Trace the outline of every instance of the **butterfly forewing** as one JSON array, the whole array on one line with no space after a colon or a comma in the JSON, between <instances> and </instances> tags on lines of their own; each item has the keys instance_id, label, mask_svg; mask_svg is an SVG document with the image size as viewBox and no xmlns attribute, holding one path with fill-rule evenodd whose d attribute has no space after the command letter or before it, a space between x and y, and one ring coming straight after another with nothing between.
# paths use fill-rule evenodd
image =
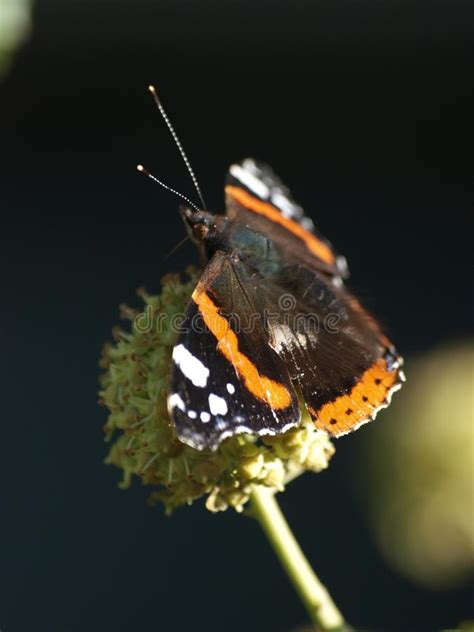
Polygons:
<instances>
[{"instance_id":1,"label":"butterfly forewing","mask_svg":"<svg viewBox=\"0 0 474 632\"><path fill-rule=\"evenodd\" d=\"M286 364L266 342L267 335L260 319L254 317L256 287L249 282L252 272L246 269L244 263L234 261L226 254L217 252L209 264L190 301L182 331L173 352L173 368L168 405L180 440L198 449L209 448L214 449L226 437L241 433L259 435L280 433L299 423L300 415L297 399Z\"/></svg>"},{"instance_id":2,"label":"butterfly forewing","mask_svg":"<svg viewBox=\"0 0 474 632\"><path fill-rule=\"evenodd\" d=\"M270 237L285 253L288 260L300 261L330 274L335 274L345 278L348 274L345 258L337 254L328 240L320 234L309 217L305 215L301 206L293 199L289 190L266 164L247 159L240 163L232 165L229 170L225 186L226 195L227 215L231 218L244 223Z\"/></svg>"}]
</instances>

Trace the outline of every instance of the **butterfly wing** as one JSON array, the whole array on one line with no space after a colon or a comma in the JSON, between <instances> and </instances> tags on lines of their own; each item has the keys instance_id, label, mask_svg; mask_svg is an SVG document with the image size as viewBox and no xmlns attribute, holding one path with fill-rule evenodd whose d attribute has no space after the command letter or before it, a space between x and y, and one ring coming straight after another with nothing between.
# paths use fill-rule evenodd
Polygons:
<instances>
[{"instance_id":1,"label":"butterfly wing","mask_svg":"<svg viewBox=\"0 0 474 632\"><path fill-rule=\"evenodd\" d=\"M173 367L168 407L180 440L197 449L215 449L222 440L239 433L259 435L280 433L300 422L300 413L297 397L291 382L289 370L283 359L268 344L268 335L257 310L256 299L259 289L254 271L242 263L221 252L217 252L212 258L191 298L181 332L173 352Z\"/></svg>"},{"instance_id":2,"label":"butterfly wing","mask_svg":"<svg viewBox=\"0 0 474 632\"><path fill-rule=\"evenodd\" d=\"M376 322L348 292L340 279L348 275L345 261L316 229L286 188L269 167L249 159L230 167L226 185L227 215L231 218L243 222L270 238L281 251L286 265L272 278L261 279L257 310L262 310L266 304L278 307L267 325L269 343L289 368L291 377L298 386L316 426L336 436L346 433L375 417L378 410L388 405L392 393L400 387L404 377L400 367L402 362L390 341L384 336Z\"/></svg>"},{"instance_id":3,"label":"butterfly wing","mask_svg":"<svg viewBox=\"0 0 474 632\"><path fill-rule=\"evenodd\" d=\"M316 229L311 219L305 215L303 209L293 199L288 188L284 185L268 166L249 158L240 163L232 165L229 170L225 186L226 196L227 215L232 219L243 222L258 231L266 235L284 252L286 260L303 261L309 268L313 267L327 273L345 278L348 274L347 267L344 257L338 255L329 242Z\"/></svg>"},{"instance_id":4,"label":"butterfly wing","mask_svg":"<svg viewBox=\"0 0 474 632\"><path fill-rule=\"evenodd\" d=\"M401 369L402 360L389 340L384 336L376 322L338 280L308 269L299 264L287 267L272 278L266 278L258 295L263 305L271 304L278 306L268 323L269 343L288 367L292 378L297 385L316 426L334 436L346 434L374 418L378 411L389 404L392 393L400 388L405 378Z\"/></svg>"}]
</instances>

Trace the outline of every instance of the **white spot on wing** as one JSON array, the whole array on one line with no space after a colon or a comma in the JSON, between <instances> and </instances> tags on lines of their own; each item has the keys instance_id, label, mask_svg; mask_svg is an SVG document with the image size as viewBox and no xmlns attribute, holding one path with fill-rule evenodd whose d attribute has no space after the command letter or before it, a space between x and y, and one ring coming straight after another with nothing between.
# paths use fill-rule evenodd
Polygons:
<instances>
[{"instance_id":1,"label":"white spot on wing","mask_svg":"<svg viewBox=\"0 0 474 632\"><path fill-rule=\"evenodd\" d=\"M287 197L277 191L272 193L271 200L272 204L281 210L282 214L288 217L297 217L301 216L302 212L301 208L290 201Z\"/></svg>"},{"instance_id":2,"label":"white spot on wing","mask_svg":"<svg viewBox=\"0 0 474 632\"><path fill-rule=\"evenodd\" d=\"M197 412L193 410L189 410L187 414L188 414L188 417L192 419L196 419L197 417Z\"/></svg>"},{"instance_id":3,"label":"white spot on wing","mask_svg":"<svg viewBox=\"0 0 474 632\"><path fill-rule=\"evenodd\" d=\"M309 217L305 216L300 218L300 223L305 230L309 231L312 231L314 227L313 221Z\"/></svg>"},{"instance_id":4,"label":"white spot on wing","mask_svg":"<svg viewBox=\"0 0 474 632\"><path fill-rule=\"evenodd\" d=\"M168 400L169 407L172 409L178 407L181 411L185 412L185 404L184 402L178 393L174 393L172 394L171 394Z\"/></svg>"},{"instance_id":5,"label":"white spot on wing","mask_svg":"<svg viewBox=\"0 0 474 632\"><path fill-rule=\"evenodd\" d=\"M276 352L279 353L285 350L288 346L288 341L286 335L285 329L285 325L282 325L272 328L271 332L272 334L272 338L271 345ZM286 325L286 328L291 335L290 329Z\"/></svg>"},{"instance_id":6,"label":"white spot on wing","mask_svg":"<svg viewBox=\"0 0 474 632\"><path fill-rule=\"evenodd\" d=\"M235 388L233 384L229 383L227 383L226 387L229 394L231 394L231 395L235 393Z\"/></svg>"},{"instance_id":7,"label":"white spot on wing","mask_svg":"<svg viewBox=\"0 0 474 632\"><path fill-rule=\"evenodd\" d=\"M213 415L223 415L227 414L228 410L227 404L224 398L218 396L212 393L211 393L208 398L210 410Z\"/></svg>"},{"instance_id":8,"label":"white spot on wing","mask_svg":"<svg viewBox=\"0 0 474 632\"><path fill-rule=\"evenodd\" d=\"M203 423L207 423L210 421L211 417L209 413L207 412L201 412L200 417L200 418Z\"/></svg>"},{"instance_id":9,"label":"white spot on wing","mask_svg":"<svg viewBox=\"0 0 474 632\"><path fill-rule=\"evenodd\" d=\"M187 378L197 387L205 387L209 376L209 370L199 359L194 356L185 348L183 344L179 344L173 348L173 360L185 376Z\"/></svg>"},{"instance_id":10,"label":"white spot on wing","mask_svg":"<svg viewBox=\"0 0 474 632\"><path fill-rule=\"evenodd\" d=\"M259 197L263 199L268 199L270 195L270 189L257 177L247 170L243 169L240 165L235 164L230 167L230 174Z\"/></svg>"}]
</instances>

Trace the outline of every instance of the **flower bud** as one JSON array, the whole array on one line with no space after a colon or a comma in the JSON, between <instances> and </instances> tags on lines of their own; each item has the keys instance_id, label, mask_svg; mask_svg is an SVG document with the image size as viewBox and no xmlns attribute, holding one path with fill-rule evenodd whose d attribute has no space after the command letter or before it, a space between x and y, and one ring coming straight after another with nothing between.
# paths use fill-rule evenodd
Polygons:
<instances>
[{"instance_id":1,"label":"flower bud","mask_svg":"<svg viewBox=\"0 0 474 632\"><path fill-rule=\"evenodd\" d=\"M198 273L191 269L183 283L177 275L168 275L163 279L161 295L153 296L141 288L138 293L144 304L142 311L121 306L121 315L133 322L129 332L117 327L114 334L115 342L104 346L100 365L103 370L101 379L100 402L108 408L109 414L104 430L111 445L106 462L120 468L123 473L120 487L128 488L134 476L152 488L150 503L162 502L167 513L206 496L206 508L214 513L231 507L241 512L250 496L252 486L256 483L282 492L287 481L307 470L318 472L327 466L334 449L326 433L317 430L305 410L300 426L281 435L259 439L248 435L240 435L226 439L215 452L208 450L198 451L180 442L168 414L166 402L172 366L172 352L177 336L173 318L184 311L198 279Z\"/></svg>"}]
</instances>

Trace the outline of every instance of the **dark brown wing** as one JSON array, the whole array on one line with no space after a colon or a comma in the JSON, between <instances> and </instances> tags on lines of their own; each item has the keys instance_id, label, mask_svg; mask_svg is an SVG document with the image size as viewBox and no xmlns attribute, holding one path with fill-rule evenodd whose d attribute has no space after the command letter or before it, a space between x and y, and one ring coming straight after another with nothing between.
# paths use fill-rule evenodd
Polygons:
<instances>
[{"instance_id":1,"label":"dark brown wing","mask_svg":"<svg viewBox=\"0 0 474 632\"><path fill-rule=\"evenodd\" d=\"M378 411L389 404L392 393L400 388L405 378L400 368L402 361L392 344L382 333L376 323L342 285L337 277L332 278L298 265L287 267L278 274L262 281L259 293L260 310L269 305L274 306L267 324L270 345L289 368L291 377L298 386L316 426L335 436L346 434L374 418Z\"/></svg>"},{"instance_id":2,"label":"dark brown wing","mask_svg":"<svg viewBox=\"0 0 474 632\"><path fill-rule=\"evenodd\" d=\"M216 449L219 443L227 437L241 433L258 435L277 434L299 424L301 415L287 364L268 344L268 336L255 300L259 289L253 272L242 263L221 252L217 252L208 265L189 303L181 334L173 351L174 362L168 406L180 440L197 449L209 448Z\"/></svg>"},{"instance_id":3,"label":"dark brown wing","mask_svg":"<svg viewBox=\"0 0 474 632\"><path fill-rule=\"evenodd\" d=\"M345 278L348 274L345 259L337 254L329 242L315 228L311 219L305 215L302 208L293 199L289 191L272 171L269 167L249 158L240 163L232 165L229 170L226 183L226 195L227 215L232 219L243 222L269 237L285 254L286 261L303 261L308 267Z\"/></svg>"}]
</instances>

